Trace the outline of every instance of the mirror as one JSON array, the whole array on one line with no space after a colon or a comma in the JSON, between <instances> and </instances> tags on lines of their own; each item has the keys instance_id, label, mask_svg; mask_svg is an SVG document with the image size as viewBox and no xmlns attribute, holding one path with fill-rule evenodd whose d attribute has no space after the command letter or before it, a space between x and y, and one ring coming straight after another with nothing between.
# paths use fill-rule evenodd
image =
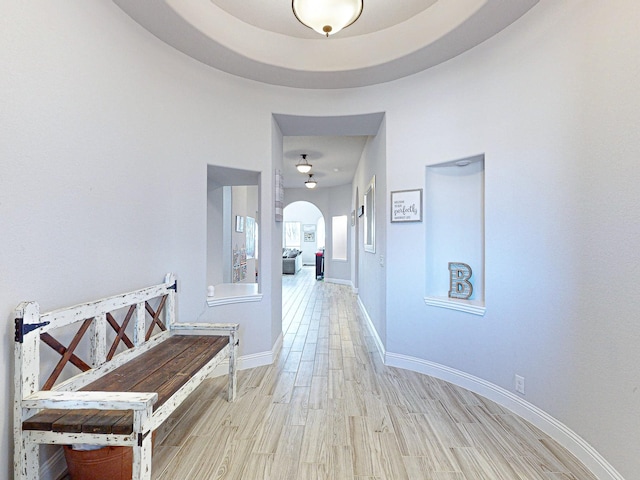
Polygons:
<instances>
[{"instance_id":1,"label":"mirror","mask_svg":"<svg viewBox=\"0 0 640 480\"><path fill-rule=\"evenodd\" d=\"M207 285L217 286L223 284L257 284L259 268L258 261L259 191L260 173L256 172L208 165L207 184Z\"/></svg>"},{"instance_id":2,"label":"mirror","mask_svg":"<svg viewBox=\"0 0 640 480\"><path fill-rule=\"evenodd\" d=\"M375 174L371 179L364 196L364 248L365 252L375 253Z\"/></svg>"}]
</instances>

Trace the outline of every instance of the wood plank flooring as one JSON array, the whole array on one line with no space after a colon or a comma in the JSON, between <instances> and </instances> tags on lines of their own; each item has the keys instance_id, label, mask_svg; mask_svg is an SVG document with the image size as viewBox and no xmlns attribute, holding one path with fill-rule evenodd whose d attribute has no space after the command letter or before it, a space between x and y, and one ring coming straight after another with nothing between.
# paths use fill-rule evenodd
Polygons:
<instances>
[{"instance_id":1,"label":"wood plank flooring","mask_svg":"<svg viewBox=\"0 0 640 480\"><path fill-rule=\"evenodd\" d=\"M160 480L191 479L307 480L324 479L347 480L596 480L571 454L542 432L498 405L473 393L432 377L384 366L362 321L351 288L314 280L315 267L304 267L296 276L283 276L283 348L274 365L239 372L238 399L234 404L226 402L226 378L207 380L158 431L153 462L153 478Z\"/></svg>"}]
</instances>

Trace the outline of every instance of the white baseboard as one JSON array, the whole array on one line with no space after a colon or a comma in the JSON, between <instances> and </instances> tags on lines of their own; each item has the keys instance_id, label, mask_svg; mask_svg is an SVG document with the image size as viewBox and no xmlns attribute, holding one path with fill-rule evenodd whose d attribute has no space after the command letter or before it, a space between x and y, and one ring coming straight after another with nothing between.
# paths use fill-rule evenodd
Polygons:
<instances>
[{"instance_id":1,"label":"white baseboard","mask_svg":"<svg viewBox=\"0 0 640 480\"><path fill-rule=\"evenodd\" d=\"M283 341L283 336L282 331L273 346L271 352L271 356L272 358L271 362L272 364L275 360L282 347Z\"/></svg>"},{"instance_id":2,"label":"white baseboard","mask_svg":"<svg viewBox=\"0 0 640 480\"><path fill-rule=\"evenodd\" d=\"M349 287L353 288L353 283L349 280L340 279L332 278L325 277L324 279L325 283L332 283L337 284L351 286Z\"/></svg>"},{"instance_id":3,"label":"white baseboard","mask_svg":"<svg viewBox=\"0 0 640 480\"><path fill-rule=\"evenodd\" d=\"M281 348L283 339L282 334L280 334L271 351L262 352L238 357L238 371L249 369L272 364L277 354ZM228 374L228 360L218 365L214 370L211 377L216 377Z\"/></svg>"},{"instance_id":4,"label":"white baseboard","mask_svg":"<svg viewBox=\"0 0 640 480\"><path fill-rule=\"evenodd\" d=\"M438 378L479 394L495 402L513 412L531 423L551 437L574 455L593 473L601 480L625 480L614 467L587 442L576 433L561 422L539 408L511 392L487 381L464 372L439 364L418 358L386 351L385 347L378 334L359 296L358 305L365 319L365 323L375 340L376 345L385 365L413 371Z\"/></svg>"},{"instance_id":5,"label":"white baseboard","mask_svg":"<svg viewBox=\"0 0 640 480\"><path fill-rule=\"evenodd\" d=\"M387 352L384 361L386 365L405 369L432 376L446 381L479 394L495 402L511 411L528 421L547 434L576 456L585 466L601 480L625 480L622 476L585 440L561 422L534 405L505 389L482 379L455 369L418 358Z\"/></svg>"},{"instance_id":6,"label":"white baseboard","mask_svg":"<svg viewBox=\"0 0 640 480\"><path fill-rule=\"evenodd\" d=\"M365 320L365 323L370 333L374 339L376 346L382 362L385 363L385 359L386 353L385 347L377 331L374 326L372 321L366 309L359 296L358 295L357 301L359 308Z\"/></svg>"}]
</instances>

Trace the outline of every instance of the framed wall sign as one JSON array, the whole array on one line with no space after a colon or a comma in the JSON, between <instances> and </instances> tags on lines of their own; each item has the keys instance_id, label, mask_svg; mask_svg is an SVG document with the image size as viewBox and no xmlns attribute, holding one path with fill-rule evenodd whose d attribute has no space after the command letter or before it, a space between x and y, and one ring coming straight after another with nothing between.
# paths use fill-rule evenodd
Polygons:
<instances>
[{"instance_id":1,"label":"framed wall sign","mask_svg":"<svg viewBox=\"0 0 640 480\"><path fill-rule=\"evenodd\" d=\"M422 222L422 189L413 190L393 191L391 193L391 222L395 222L399 223L406 222Z\"/></svg>"}]
</instances>

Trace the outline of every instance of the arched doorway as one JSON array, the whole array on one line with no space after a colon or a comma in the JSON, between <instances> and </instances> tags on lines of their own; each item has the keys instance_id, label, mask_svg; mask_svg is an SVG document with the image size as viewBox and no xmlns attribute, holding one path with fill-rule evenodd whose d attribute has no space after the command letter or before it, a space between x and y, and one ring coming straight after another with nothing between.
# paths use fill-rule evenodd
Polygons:
<instances>
[{"instance_id":1,"label":"arched doorway","mask_svg":"<svg viewBox=\"0 0 640 480\"><path fill-rule=\"evenodd\" d=\"M325 248L325 219L319 208L311 202L305 201L297 201L285 206L283 213L283 237L282 241L283 249L282 302L282 333L286 334L300 307L300 301L308 296L315 287L316 279L316 252ZM299 257L295 259L285 257L300 251Z\"/></svg>"},{"instance_id":2,"label":"arched doorway","mask_svg":"<svg viewBox=\"0 0 640 480\"><path fill-rule=\"evenodd\" d=\"M283 214L283 248L296 249L302 251L302 265L315 265L315 255L317 251L325 248L325 219L320 209L312 203L307 201L297 201L285 206Z\"/></svg>"}]
</instances>

